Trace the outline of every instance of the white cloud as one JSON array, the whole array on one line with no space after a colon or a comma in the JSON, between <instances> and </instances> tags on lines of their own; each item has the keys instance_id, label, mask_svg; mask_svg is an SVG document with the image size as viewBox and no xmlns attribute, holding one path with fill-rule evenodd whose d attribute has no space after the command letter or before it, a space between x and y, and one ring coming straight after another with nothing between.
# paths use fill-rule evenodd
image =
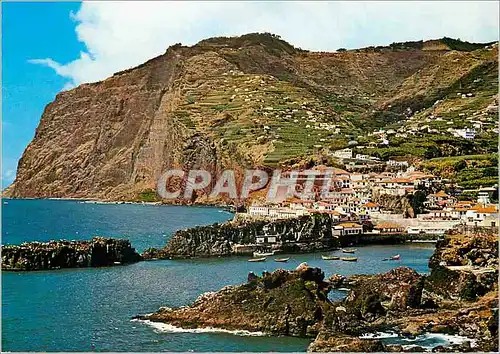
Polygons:
<instances>
[{"instance_id":1,"label":"white cloud","mask_svg":"<svg viewBox=\"0 0 500 354\"><path fill-rule=\"evenodd\" d=\"M139 64L164 52L168 46L180 42L186 45L191 45L206 37L239 35L250 32L274 32L296 46L311 50L333 51L340 47L354 48L364 46L388 44L395 41L427 39L448 36L470 41L489 41L498 40L499 2L418 2L414 1L398 2L252 2L84 2L78 12L72 16L77 23L76 32L79 40L85 44L87 51L71 62L62 64L49 59L35 59L30 62L48 66L70 81L65 88L83 83L101 80L116 72Z\"/></svg>"}]
</instances>

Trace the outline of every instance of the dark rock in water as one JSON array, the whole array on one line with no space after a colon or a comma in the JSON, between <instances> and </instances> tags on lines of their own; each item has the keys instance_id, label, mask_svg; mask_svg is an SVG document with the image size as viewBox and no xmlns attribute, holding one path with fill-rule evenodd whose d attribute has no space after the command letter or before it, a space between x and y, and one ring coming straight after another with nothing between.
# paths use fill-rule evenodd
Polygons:
<instances>
[{"instance_id":1,"label":"dark rock in water","mask_svg":"<svg viewBox=\"0 0 500 354\"><path fill-rule=\"evenodd\" d=\"M380 340L376 339L362 339L355 337L343 335L320 333L314 342L309 347L307 352L382 352L386 351L384 346Z\"/></svg>"},{"instance_id":2,"label":"dark rock in water","mask_svg":"<svg viewBox=\"0 0 500 354\"><path fill-rule=\"evenodd\" d=\"M201 226L183 230L177 231L169 241L166 247L160 250L154 249L149 249L143 253L144 259L161 258L179 258L202 257L225 256L243 254L248 255L252 254L252 246L257 247L257 236L267 235L276 237L280 245L278 249L286 253L307 252L325 250L340 246L338 239L332 236L332 219L327 215L318 214L294 219L273 221L244 221L234 222L234 221L206 226ZM272 243L268 247L273 247Z\"/></svg>"},{"instance_id":3,"label":"dark rock in water","mask_svg":"<svg viewBox=\"0 0 500 354\"><path fill-rule=\"evenodd\" d=\"M247 283L237 286L228 286L215 293L208 293L201 296L190 306L175 309L163 308L151 315L140 316L136 318L166 323L183 328L202 328L210 327L231 330L243 330L264 332L268 334L315 338L307 350L321 352L339 351L344 352L370 352L391 351L420 352L426 349L416 346L403 350L402 346L384 344L381 340L363 338L364 333L393 332L416 340L420 334L435 333L458 334L474 340L474 347L467 343L433 348L435 352L460 351L498 351L498 285L490 278L497 273L488 268L492 263L490 255L483 255L486 267L470 270L454 269L442 264L447 261L462 262L470 252L467 245L473 243L477 249L495 251L496 235L476 242L473 236L468 236L468 242L461 235L449 235L444 242L440 242L430 262L431 275L421 275L408 267L400 267L383 274L374 275L332 276L326 281L322 270L302 263L293 271L279 269L273 272L264 271L260 277L252 272L248 274ZM332 303L327 296L332 286L341 285L351 289L345 299ZM198 238L189 238L192 242L188 254L195 254L204 247ZM185 245L186 239L176 242Z\"/></svg>"},{"instance_id":4,"label":"dark rock in water","mask_svg":"<svg viewBox=\"0 0 500 354\"><path fill-rule=\"evenodd\" d=\"M248 282L250 282L258 280L259 278L255 273L251 272L249 272L248 277Z\"/></svg>"},{"instance_id":5,"label":"dark rock in water","mask_svg":"<svg viewBox=\"0 0 500 354\"><path fill-rule=\"evenodd\" d=\"M418 308L420 304L423 286L423 278L418 273L411 269L406 267L400 267L394 269L387 273L367 277L358 281L347 297L346 302L359 311L363 317L368 316L373 319L377 317L382 316L386 313L386 309L393 311L404 311L409 307Z\"/></svg>"},{"instance_id":6,"label":"dark rock in water","mask_svg":"<svg viewBox=\"0 0 500 354\"><path fill-rule=\"evenodd\" d=\"M302 337L314 337L319 331L318 325L323 317L324 307L329 306L327 295L319 276L304 279L303 274L318 274L322 272L313 268L310 272L290 271L280 269L257 278L252 276L250 282L237 286L228 286L215 293L207 293L200 296L191 306L174 309L161 310L151 315L140 316L137 318L160 322L164 322L182 328L201 328L206 327L221 328L231 330L245 330L255 332Z\"/></svg>"},{"instance_id":7,"label":"dark rock in water","mask_svg":"<svg viewBox=\"0 0 500 354\"><path fill-rule=\"evenodd\" d=\"M95 237L90 241L68 241L64 240L47 242L43 243L39 242L24 243L20 245L12 245L2 246L2 270L22 270L26 271L35 270L47 270L65 268L94 267L109 266L137 262L141 260L141 256L137 253L128 240L124 240L100 237Z\"/></svg>"},{"instance_id":8,"label":"dark rock in water","mask_svg":"<svg viewBox=\"0 0 500 354\"><path fill-rule=\"evenodd\" d=\"M390 344L385 346L385 351L390 352L403 352L403 346L398 344Z\"/></svg>"},{"instance_id":9,"label":"dark rock in water","mask_svg":"<svg viewBox=\"0 0 500 354\"><path fill-rule=\"evenodd\" d=\"M426 352L426 349L420 346L413 346L413 347L406 349L405 352Z\"/></svg>"},{"instance_id":10,"label":"dark rock in water","mask_svg":"<svg viewBox=\"0 0 500 354\"><path fill-rule=\"evenodd\" d=\"M471 301L486 294L497 286L498 280L498 240L496 234L476 234L472 235L454 235L437 242L436 250L428 263L432 271L426 282L426 290L431 293L435 293L440 299L461 299ZM482 255L479 262L478 254Z\"/></svg>"},{"instance_id":11,"label":"dark rock in water","mask_svg":"<svg viewBox=\"0 0 500 354\"><path fill-rule=\"evenodd\" d=\"M334 274L328 278L328 280L330 284L333 288L338 288L343 286L344 282L346 279L346 277L339 274Z\"/></svg>"}]
</instances>

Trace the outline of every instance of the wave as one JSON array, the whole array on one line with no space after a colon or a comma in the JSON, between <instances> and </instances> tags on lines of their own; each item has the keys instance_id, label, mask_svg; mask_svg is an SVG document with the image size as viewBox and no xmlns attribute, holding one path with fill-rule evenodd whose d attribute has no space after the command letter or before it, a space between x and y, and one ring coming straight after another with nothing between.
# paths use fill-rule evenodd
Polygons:
<instances>
[{"instance_id":1,"label":"wave","mask_svg":"<svg viewBox=\"0 0 500 354\"><path fill-rule=\"evenodd\" d=\"M476 340L464 336L439 333L427 333L410 338L398 335L396 332L376 332L374 333L368 333L359 337L363 339L382 339L385 344L401 344L404 350L419 346L429 350L439 345L447 346L457 344L461 344L467 341L471 343L472 348L476 346Z\"/></svg>"},{"instance_id":2,"label":"wave","mask_svg":"<svg viewBox=\"0 0 500 354\"><path fill-rule=\"evenodd\" d=\"M372 333L366 333L359 337L362 339L381 339L394 338L398 338L399 336L397 333L393 332L376 332Z\"/></svg>"},{"instance_id":3,"label":"wave","mask_svg":"<svg viewBox=\"0 0 500 354\"><path fill-rule=\"evenodd\" d=\"M155 332L168 333L223 333L236 335L241 336L266 336L266 334L262 332L254 332L243 330L229 330L210 327L201 328L197 328L187 329L160 322L156 322L148 320L133 319L130 321L136 322L140 322L153 327Z\"/></svg>"}]
</instances>

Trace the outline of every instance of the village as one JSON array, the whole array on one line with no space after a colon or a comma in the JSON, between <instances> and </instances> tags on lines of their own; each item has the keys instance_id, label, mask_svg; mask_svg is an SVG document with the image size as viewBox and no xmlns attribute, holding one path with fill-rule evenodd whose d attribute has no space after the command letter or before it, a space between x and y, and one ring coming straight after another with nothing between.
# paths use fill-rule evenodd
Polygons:
<instances>
[{"instance_id":1,"label":"village","mask_svg":"<svg viewBox=\"0 0 500 354\"><path fill-rule=\"evenodd\" d=\"M498 206L491 201L497 188L491 187L478 189L476 200L463 200L460 190L454 194L445 192L451 185L437 176L416 170L412 165L395 172L365 173L356 173L337 168L329 168L319 165L314 186L319 186L327 176L325 171L333 169L332 188L326 199L317 190L312 199L286 198L274 203L255 203L248 207L246 213L239 213L234 217L255 220L265 220L274 221L282 219L289 219L316 214L328 214L333 222L332 235L339 236L369 234L374 235L383 234L434 235L436 239L443 236L445 232L458 226L473 228L486 228L493 229L498 227ZM421 196L422 213L409 215L402 210L397 212L386 207L385 202L376 202L389 200L407 202L417 193ZM297 181L299 188L306 180L306 174L299 174Z\"/></svg>"}]
</instances>

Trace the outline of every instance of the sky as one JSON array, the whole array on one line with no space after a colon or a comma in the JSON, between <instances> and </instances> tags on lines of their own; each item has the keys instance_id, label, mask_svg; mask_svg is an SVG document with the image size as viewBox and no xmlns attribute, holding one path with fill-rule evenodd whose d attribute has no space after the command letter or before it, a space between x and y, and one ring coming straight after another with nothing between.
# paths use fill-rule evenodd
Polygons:
<instances>
[{"instance_id":1,"label":"sky","mask_svg":"<svg viewBox=\"0 0 500 354\"><path fill-rule=\"evenodd\" d=\"M52 101L57 93L77 86L82 83L99 81L118 71L138 65L150 58L164 53L168 46L180 42L185 45L192 45L202 39L215 36L230 36L253 32L269 32L277 34L295 46L310 50L333 51L339 48L356 48L373 45L382 45L403 41L437 38L446 36L474 42L498 41L499 5L497 1L468 2L464 1L424 2L411 1L359 2L311 2L259 2L255 1L233 2L121 2L101 1L97 2L47 3L2 2L2 186L5 187L13 181L18 160L33 137L45 105Z\"/></svg>"}]
</instances>

